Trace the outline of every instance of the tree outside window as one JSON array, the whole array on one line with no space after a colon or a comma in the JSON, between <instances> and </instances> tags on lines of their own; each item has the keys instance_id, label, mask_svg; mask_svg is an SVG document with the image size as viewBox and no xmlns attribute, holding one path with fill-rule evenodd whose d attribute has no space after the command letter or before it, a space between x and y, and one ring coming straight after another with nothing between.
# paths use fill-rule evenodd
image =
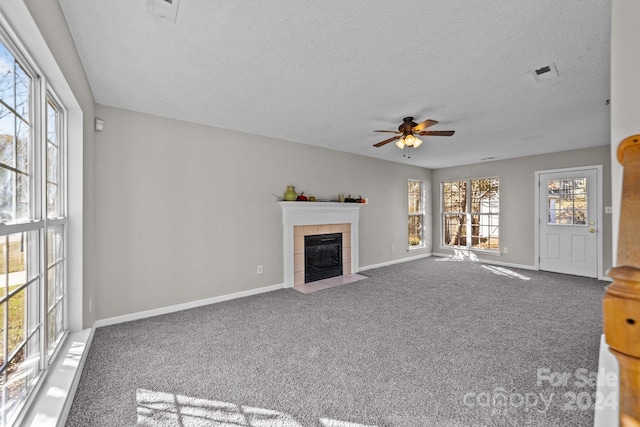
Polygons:
<instances>
[{"instance_id":1,"label":"tree outside window","mask_svg":"<svg viewBox=\"0 0 640 427\"><path fill-rule=\"evenodd\" d=\"M442 194L443 246L461 247L472 249L499 251L499 178L485 178L442 182Z\"/></svg>"}]
</instances>

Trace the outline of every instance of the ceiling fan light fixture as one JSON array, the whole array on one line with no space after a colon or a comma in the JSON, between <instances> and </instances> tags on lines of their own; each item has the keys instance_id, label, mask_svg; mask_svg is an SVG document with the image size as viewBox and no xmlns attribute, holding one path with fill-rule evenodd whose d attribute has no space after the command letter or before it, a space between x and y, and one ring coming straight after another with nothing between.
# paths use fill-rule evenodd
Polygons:
<instances>
[{"instance_id":1,"label":"ceiling fan light fixture","mask_svg":"<svg viewBox=\"0 0 640 427\"><path fill-rule=\"evenodd\" d=\"M413 117L407 117L403 119L404 123L398 127L398 131L386 130L376 130L373 132L383 132L394 133L397 135L372 145L375 147L381 147L391 142L395 141L395 145L402 150L406 147L415 148L419 147L423 141L416 136L416 134L420 135L435 136L452 136L455 132L450 130L448 131L426 131L425 129L439 123L436 120L428 119L418 124L413 122Z\"/></svg>"},{"instance_id":2,"label":"ceiling fan light fixture","mask_svg":"<svg viewBox=\"0 0 640 427\"><path fill-rule=\"evenodd\" d=\"M410 134L404 137L404 142L407 146L411 147L414 146L415 143L417 138L414 136Z\"/></svg>"}]
</instances>

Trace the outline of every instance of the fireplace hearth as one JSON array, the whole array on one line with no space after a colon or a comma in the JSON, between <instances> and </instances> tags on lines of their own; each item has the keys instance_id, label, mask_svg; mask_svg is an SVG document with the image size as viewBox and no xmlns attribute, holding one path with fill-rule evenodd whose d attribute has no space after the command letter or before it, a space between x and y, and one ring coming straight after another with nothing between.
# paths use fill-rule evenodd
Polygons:
<instances>
[{"instance_id":1,"label":"fireplace hearth","mask_svg":"<svg viewBox=\"0 0 640 427\"><path fill-rule=\"evenodd\" d=\"M339 276L343 274L342 248L342 233L335 233L331 234L309 235L304 237L305 245L304 251L305 255L305 264L304 268L305 276L305 283L311 282L327 278Z\"/></svg>"}]
</instances>

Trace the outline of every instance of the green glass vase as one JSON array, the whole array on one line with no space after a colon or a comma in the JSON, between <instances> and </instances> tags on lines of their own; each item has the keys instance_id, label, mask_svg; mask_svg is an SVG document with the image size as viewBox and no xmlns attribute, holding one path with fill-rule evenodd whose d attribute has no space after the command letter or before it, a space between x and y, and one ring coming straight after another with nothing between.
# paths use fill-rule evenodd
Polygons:
<instances>
[{"instance_id":1,"label":"green glass vase","mask_svg":"<svg viewBox=\"0 0 640 427\"><path fill-rule=\"evenodd\" d=\"M287 189L285 193L284 194L284 200L287 201L295 201L297 197L297 194L295 190L295 186L287 186Z\"/></svg>"}]
</instances>

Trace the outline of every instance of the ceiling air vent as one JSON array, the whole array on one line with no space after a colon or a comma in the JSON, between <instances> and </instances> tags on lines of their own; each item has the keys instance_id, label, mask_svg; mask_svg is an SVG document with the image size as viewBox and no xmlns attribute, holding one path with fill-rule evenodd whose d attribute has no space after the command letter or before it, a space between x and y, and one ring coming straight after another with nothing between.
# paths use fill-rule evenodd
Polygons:
<instances>
[{"instance_id":1,"label":"ceiling air vent","mask_svg":"<svg viewBox=\"0 0 640 427\"><path fill-rule=\"evenodd\" d=\"M168 20L169 21L175 23L176 21L178 8L179 6L180 0L147 0L147 4L146 8L147 12L153 16Z\"/></svg>"},{"instance_id":2,"label":"ceiling air vent","mask_svg":"<svg viewBox=\"0 0 640 427\"><path fill-rule=\"evenodd\" d=\"M532 75L534 76L535 80L539 82L553 79L558 77L557 69L554 63L548 65L532 71Z\"/></svg>"}]
</instances>

